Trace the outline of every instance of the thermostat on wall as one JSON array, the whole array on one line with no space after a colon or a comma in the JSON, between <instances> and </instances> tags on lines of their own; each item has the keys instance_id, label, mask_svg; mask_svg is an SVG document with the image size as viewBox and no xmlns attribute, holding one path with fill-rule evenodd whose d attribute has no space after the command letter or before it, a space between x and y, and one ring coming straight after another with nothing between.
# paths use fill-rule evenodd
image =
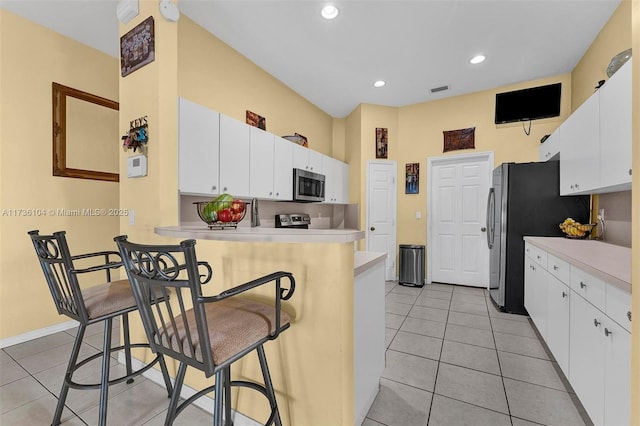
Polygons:
<instances>
[{"instance_id":1,"label":"thermostat on wall","mask_svg":"<svg viewBox=\"0 0 640 426\"><path fill-rule=\"evenodd\" d=\"M141 154L129 157L127 161L127 177L131 178L142 177L147 175L147 160L146 156Z\"/></svg>"}]
</instances>

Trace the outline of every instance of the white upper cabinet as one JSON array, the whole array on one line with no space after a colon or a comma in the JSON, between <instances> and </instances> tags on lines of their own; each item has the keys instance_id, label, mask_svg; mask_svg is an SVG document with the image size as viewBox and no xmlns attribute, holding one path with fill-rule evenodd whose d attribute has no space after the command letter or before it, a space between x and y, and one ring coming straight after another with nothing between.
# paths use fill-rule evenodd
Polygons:
<instances>
[{"instance_id":1,"label":"white upper cabinet","mask_svg":"<svg viewBox=\"0 0 640 426\"><path fill-rule=\"evenodd\" d=\"M178 155L179 171L179 191L183 193L204 194L217 194L219 190L219 113L185 99L179 98L178 102L179 118L178 128L179 136L179 151Z\"/></svg>"},{"instance_id":2,"label":"white upper cabinet","mask_svg":"<svg viewBox=\"0 0 640 426\"><path fill-rule=\"evenodd\" d=\"M250 197L249 185L250 145L250 130L251 126L227 116L220 114L220 185L221 189L220 193L228 193L236 197Z\"/></svg>"},{"instance_id":3,"label":"white upper cabinet","mask_svg":"<svg viewBox=\"0 0 640 426\"><path fill-rule=\"evenodd\" d=\"M620 191L631 189L632 158L631 141L632 116L631 105L631 76L632 64L630 59L595 93L568 118L560 127L560 195L590 194Z\"/></svg>"},{"instance_id":4,"label":"white upper cabinet","mask_svg":"<svg viewBox=\"0 0 640 426\"><path fill-rule=\"evenodd\" d=\"M274 135L255 127L250 127L250 166L249 170L250 182L250 193L251 197L262 198L274 198Z\"/></svg>"},{"instance_id":5,"label":"white upper cabinet","mask_svg":"<svg viewBox=\"0 0 640 426\"><path fill-rule=\"evenodd\" d=\"M631 189L632 154L631 149L632 115L631 77L632 67L630 59L599 89L600 101L600 146L601 168L601 187L605 190L618 190Z\"/></svg>"},{"instance_id":6,"label":"white upper cabinet","mask_svg":"<svg viewBox=\"0 0 640 426\"><path fill-rule=\"evenodd\" d=\"M560 195L573 195L591 193L600 185L600 166L599 119L599 97L597 92L584 102L561 126L561 133L560 146L561 150L560 161Z\"/></svg>"},{"instance_id":7,"label":"white upper cabinet","mask_svg":"<svg viewBox=\"0 0 640 426\"><path fill-rule=\"evenodd\" d=\"M293 144L293 167L296 168L322 174L323 173L322 154L297 144Z\"/></svg>"},{"instance_id":8,"label":"white upper cabinet","mask_svg":"<svg viewBox=\"0 0 640 426\"><path fill-rule=\"evenodd\" d=\"M560 128L558 128L540 145L539 150L539 161L558 160L560 149Z\"/></svg>"},{"instance_id":9,"label":"white upper cabinet","mask_svg":"<svg viewBox=\"0 0 640 426\"><path fill-rule=\"evenodd\" d=\"M279 200L292 200L293 196L293 151L294 143L276 136L274 138L274 179L273 183L274 187L274 199Z\"/></svg>"},{"instance_id":10,"label":"white upper cabinet","mask_svg":"<svg viewBox=\"0 0 640 426\"><path fill-rule=\"evenodd\" d=\"M324 156L322 161L324 176L325 174L325 203L344 204L348 203L348 164L330 157Z\"/></svg>"}]
</instances>

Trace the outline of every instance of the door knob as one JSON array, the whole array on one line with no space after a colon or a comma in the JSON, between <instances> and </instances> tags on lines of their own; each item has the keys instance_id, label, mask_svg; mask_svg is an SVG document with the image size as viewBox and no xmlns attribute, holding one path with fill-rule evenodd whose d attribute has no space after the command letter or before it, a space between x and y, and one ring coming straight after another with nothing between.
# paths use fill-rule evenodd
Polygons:
<instances>
[{"instance_id":1,"label":"door knob","mask_svg":"<svg viewBox=\"0 0 640 426\"><path fill-rule=\"evenodd\" d=\"M486 230L486 227L482 227L481 230L481 232L486 232L487 228Z\"/></svg>"},{"instance_id":2,"label":"door knob","mask_svg":"<svg viewBox=\"0 0 640 426\"><path fill-rule=\"evenodd\" d=\"M371 231L375 231L375 227L371 226L373 227L370 227L370 229Z\"/></svg>"}]
</instances>

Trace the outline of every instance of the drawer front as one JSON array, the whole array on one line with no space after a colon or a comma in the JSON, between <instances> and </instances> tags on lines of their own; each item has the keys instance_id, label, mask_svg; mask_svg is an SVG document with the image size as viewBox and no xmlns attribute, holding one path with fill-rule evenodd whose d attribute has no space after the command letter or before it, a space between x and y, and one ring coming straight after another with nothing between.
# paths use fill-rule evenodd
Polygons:
<instances>
[{"instance_id":1,"label":"drawer front","mask_svg":"<svg viewBox=\"0 0 640 426\"><path fill-rule=\"evenodd\" d=\"M631 307L631 293L611 284L607 284L606 289L606 306L605 311L608 316L628 331L631 329L631 321L630 317Z\"/></svg>"},{"instance_id":2,"label":"drawer front","mask_svg":"<svg viewBox=\"0 0 640 426\"><path fill-rule=\"evenodd\" d=\"M550 254L547 257L547 270L553 275L565 284L569 284L570 280L570 265L566 262Z\"/></svg>"},{"instance_id":3,"label":"drawer front","mask_svg":"<svg viewBox=\"0 0 640 426\"><path fill-rule=\"evenodd\" d=\"M525 243L525 255L529 256L533 261L539 265L544 269L548 268L547 267L547 253L539 248L529 243Z\"/></svg>"},{"instance_id":4,"label":"drawer front","mask_svg":"<svg viewBox=\"0 0 640 426\"><path fill-rule=\"evenodd\" d=\"M572 265L570 270L571 280L571 287L575 292L583 297L602 311L605 311L605 297L607 284L602 280L593 276L578 268Z\"/></svg>"}]
</instances>

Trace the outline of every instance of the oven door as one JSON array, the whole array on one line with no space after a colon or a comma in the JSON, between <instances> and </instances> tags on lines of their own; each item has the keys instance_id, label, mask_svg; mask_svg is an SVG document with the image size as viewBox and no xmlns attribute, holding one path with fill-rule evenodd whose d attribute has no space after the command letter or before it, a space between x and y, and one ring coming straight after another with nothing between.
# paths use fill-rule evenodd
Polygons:
<instances>
[{"instance_id":1,"label":"oven door","mask_svg":"<svg viewBox=\"0 0 640 426\"><path fill-rule=\"evenodd\" d=\"M325 189L325 176L320 174L298 169L294 169L293 178L293 195L294 201L313 202L317 202L324 201Z\"/></svg>"}]
</instances>

